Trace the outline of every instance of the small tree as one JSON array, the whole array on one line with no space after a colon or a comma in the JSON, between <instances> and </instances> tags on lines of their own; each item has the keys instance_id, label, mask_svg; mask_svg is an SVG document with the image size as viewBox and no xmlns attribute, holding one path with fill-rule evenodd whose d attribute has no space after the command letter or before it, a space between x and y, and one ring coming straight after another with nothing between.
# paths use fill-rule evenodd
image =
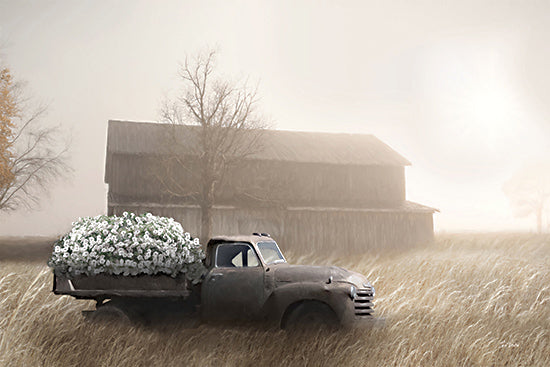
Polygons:
<instances>
[{"instance_id":1,"label":"small tree","mask_svg":"<svg viewBox=\"0 0 550 367\"><path fill-rule=\"evenodd\" d=\"M70 170L66 163L66 155L69 144L60 142L61 135L58 128L44 125L42 121L47 109L43 106L36 106L26 95L22 84L14 82L9 69L0 67L0 211L14 210L22 206L30 208L39 203L40 194L46 192L50 183Z\"/></svg>"},{"instance_id":2,"label":"small tree","mask_svg":"<svg viewBox=\"0 0 550 367\"><path fill-rule=\"evenodd\" d=\"M515 173L505 184L503 189L509 200L515 212L518 217L526 217L532 214L536 217L537 226L537 230L540 234L542 230L543 216L550 203L550 164L546 163L527 165Z\"/></svg>"},{"instance_id":3,"label":"small tree","mask_svg":"<svg viewBox=\"0 0 550 367\"><path fill-rule=\"evenodd\" d=\"M232 82L215 76L215 51L197 56L191 61L187 58L180 67L179 74L182 90L176 98L166 101L161 111L162 120L175 127L170 134L169 155L164 161L165 173L159 176L163 184L164 190L174 196L190 198L199 205L201 213L201 228L200 239L204 243L210 238L212 229L212 211L216 194L223 182L225 175L229 169L259 149L257 142L266 124L265 120L256 113L257 90L249 88L246 82ZM199 128L193 143L189 144L189 138L181 135L184 130L177 128L182 125L194 125ZM193 179L182 181L177 178L182 176L174 174L174 170L190 175ZM187 156L182 155L183 151L187 152Z\"/></svg>"}]
</instances>

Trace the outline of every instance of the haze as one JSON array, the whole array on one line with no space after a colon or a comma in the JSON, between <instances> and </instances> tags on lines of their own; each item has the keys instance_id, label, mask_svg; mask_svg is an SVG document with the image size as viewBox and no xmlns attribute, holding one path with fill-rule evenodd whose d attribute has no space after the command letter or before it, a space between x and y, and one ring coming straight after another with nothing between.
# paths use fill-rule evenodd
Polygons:
<instances>
[{"instance_id":1,"label":"haze","mask_svg":"<svg viewBox=\"0 0 550 367\"><path fill-rule=\"evenodd\" d=\"M218 67L229 77L249 77L251 81L260 80L261 108L278 129L375 134L414 164L407 168L407 199L441 209L434 217L436 231L535 230L534 218L516 219L502 189L504 182L526 162L550 159L550 94L547 89L550 81L546 63L550 56L550 2L459 1L451 2L346 2L346 7L333 2L116 1L44 1L38 2L0 1L0 34L4 62L17 78L26 80L34 95L50 104L48 122L61 124L73 136L72 164L76 171L68 181L59 181L38 210L1 214L0 235L51 235L66 232L75 218L106 213L106 187L103 182L107 120L157 120L161 100L177 88L177 62L208 47L218 48Z\"/></svg>"}]
</instances>

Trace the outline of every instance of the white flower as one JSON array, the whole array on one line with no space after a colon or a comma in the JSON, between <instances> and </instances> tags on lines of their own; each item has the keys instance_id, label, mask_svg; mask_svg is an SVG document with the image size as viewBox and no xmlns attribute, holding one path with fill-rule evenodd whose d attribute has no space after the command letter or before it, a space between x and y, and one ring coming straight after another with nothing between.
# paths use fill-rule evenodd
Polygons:
<instances>
[{"instance_id":1,"label":"white flower","mask_svg":"<svg viewBox=\"0 0 550 367\"><path fill-rule=\"evenodd\" d=\"M197 238L191 241L191 235L183 230L182 226L171 218L156 217L150 214L143 216L137 216L132 213L124 213L122 217L97 216L93 218L81 218L73 224L72 230L57 242L48 264L56 270L71 275L77 275L82 274L91 276L103 273L131 275L165 273L172 276L185 273L193 282L197 282L204 271L201 260L205 257Z\"/></svg>"}]
</instances>

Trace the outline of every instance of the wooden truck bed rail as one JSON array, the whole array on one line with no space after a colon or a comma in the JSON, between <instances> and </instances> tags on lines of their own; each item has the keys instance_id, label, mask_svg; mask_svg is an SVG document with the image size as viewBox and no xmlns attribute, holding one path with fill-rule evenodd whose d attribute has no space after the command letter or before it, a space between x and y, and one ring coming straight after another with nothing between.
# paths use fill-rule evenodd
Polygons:
<instances>
[{"instance_id":1,"label":"wooden truck bed rail","mask_svg":"<svg viewBox=\"0 0 550 367\"><path fill-rule=\"evenodd\" d=\"M92 299L118 297L182 297L187 298L191 293L188 282L184 276L179 276L175 278L165 275L114 276L112 275L78 276L70 278L59 274L54 274L53 291L55 294L68 295L82 299Z\"/></svg>"}]
</instances>

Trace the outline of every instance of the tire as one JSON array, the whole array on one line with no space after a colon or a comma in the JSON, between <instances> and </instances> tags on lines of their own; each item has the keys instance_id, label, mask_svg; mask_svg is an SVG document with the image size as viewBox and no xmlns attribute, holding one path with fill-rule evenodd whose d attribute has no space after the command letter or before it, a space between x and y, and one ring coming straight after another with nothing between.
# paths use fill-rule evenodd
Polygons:
<instances>
[{"instance_id":1,"label":"tire","mask_svg":"<svg viewBox=\"0 0 550 367\"><path fill-rule=\"evenodd\" d=\"M88 318L91 322L102 324L119 324L130 325L132 324L132 320L128 313L121 308L108 303L101 306L96 310L89 315Z\"/></svg>"},{"instance_id":2,"label":"tire","mask_svg":"<svg viewBox=\"0 0 550 367\"><path fill-rule=\"evenodd\" d=\"M283 329L293 331L319 329L337 329L339 325L339 321L337 316L331 308L327 304L316 301L311 301L309 302L305 302L297 306L290 314L284 323Z\"/></svg>"}]
</instances>

